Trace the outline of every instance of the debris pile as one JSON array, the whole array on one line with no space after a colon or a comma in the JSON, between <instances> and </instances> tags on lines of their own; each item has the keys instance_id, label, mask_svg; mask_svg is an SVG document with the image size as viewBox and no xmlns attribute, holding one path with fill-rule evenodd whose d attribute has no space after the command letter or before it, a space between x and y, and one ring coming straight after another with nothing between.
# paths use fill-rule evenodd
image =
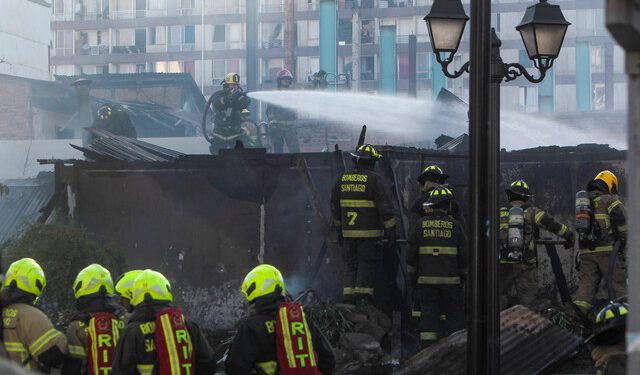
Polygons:
<instances>
[{"instance_id":1,"label":"debris pile","mask_svg":"<svg viewBox=\"0 0 640 375\"><path fill-rule=\"evenodd\" d=\"M123 161L132 162L136 161L151 162L167 162L174 161L185 154L132 138L116 135L103 130L88 128L86 130L92 135L93 139L92 143L83 147L78 146L71 144L72 147L83 152L88 159L96 161Z\"/></svg>"},{"instance_id":2,"label":"debris pile","mask_svg":"<svg viewBox=\"0 0 640 375\"><path fill-rule=\"evenodd\" d=\"M382 374L389 373L393 365L391 355L391 339L392 323L388 316L376 308L368 304L359 305L339 304L333 304L326 302L321 302L305 308L309 316L332 344L335 350L337 363L336 374Z\"/></svg>"}]
</instances>

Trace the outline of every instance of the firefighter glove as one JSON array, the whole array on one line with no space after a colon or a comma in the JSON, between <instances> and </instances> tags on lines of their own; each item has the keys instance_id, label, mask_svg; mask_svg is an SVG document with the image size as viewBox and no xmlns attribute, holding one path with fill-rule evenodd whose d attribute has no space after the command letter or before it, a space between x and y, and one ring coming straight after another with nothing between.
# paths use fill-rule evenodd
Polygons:
<instances>
[{"instance_id":1,"label":"firefighter glove","mask_svg":"<svg viewBox=\"0 0 640 375\"><path fill-rule=\"evenodd\" d=\"M573 232L569 232L567 235L567 237L565 239L564 248L567 249L571 249L574 247L575 237L574 233Z\"/></svg>"}]
</instances>

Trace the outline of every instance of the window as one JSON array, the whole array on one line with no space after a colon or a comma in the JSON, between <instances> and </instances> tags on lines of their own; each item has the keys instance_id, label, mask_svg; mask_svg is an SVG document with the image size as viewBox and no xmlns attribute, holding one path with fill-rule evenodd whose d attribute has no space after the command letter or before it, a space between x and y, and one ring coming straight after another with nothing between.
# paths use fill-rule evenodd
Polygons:
<instances>
[{"instance_id":1,"label":"window","mask_svg":"<svg viewBox=\"0 0 640 375\"><path fill-rule=\"evenodd\" d=\"M361 57L360 70L360 80L365 81L375 80L375 56L365 56Z\"/></svg>"},{"instance_id":2,"label":"window","mask_svg":"<svg viewBox=\"0 0 640 375\"><path fill-rule=\"evenodd\" d=\"M228 48L231 49L243 49L244 45L243 43L244 39L243 30L244 32L243 24L239 23L234 23L232 24L228 24L227 34Z\"/></svg>"},{"instance_id":3,"label":"window","mask_svg":"<svg viewBox=\"0 0 640 375\"><path fill-rule=\"evenodd\" d=\"M63 14L65 11L65 0L55 0L54 7L54 13L57 14Z\"/></svg>"},{"instance_id":4,"label":"window","mask_svg":"<svg viewBox=\"0 0 640 375\"><path fill-rule=\"evenodd\" d=\"M416 67L416 75L418 79L427 79L431 77L430 71L431 63L431 53L426 53L422 52L417 54Z\"/></svg>"},{"instance_id":5,"label":"window","mask_svg":"<svg viewBox=\"0 0 640 375\"><path fill-rule=\"evenodd\" d=\"M592 106L593 110L604 110L605 108L606 95L605 90L605 83L597 83L593 85L593 91L592 89L593 94L592 101L593 101Z\"/></svg>"},{"instance_id":6,"label":"window","mask_svg":"<svg viewBox=\"0 0 640 375\"><path fill-rule=\"evenodd\" d=\"M166 0L148 0L148 5L150 10L162 10L167 9Z\"/></svg>"},{"instance_id":7,"label":"window","mask_svg":"<svg viewBox=\"0 0 640 375\"><path fill-rule=\"evenodd\" d=\"M214 79L218 78L222 78L225 76L226 72L226 61L224 60L213 60L213 77Z\"/></svg>"},{"instance_id":8,"label":"window","mask_svg":"<svg viewBox=\"0 0 640 375\"><path fill-rule=\"evenodd\" d=\"M591 46L591 73L604 73L604 46Z\"/></svg>"},{"instance_id":9,"label":"window","mask_svg":"<svg viewBox=\"0 0 640 375\"><path fill-rule=\"evenodd\" d=\"M146 72L146 64L137 64L136 67L136 72L138 73L142 73Z\"/></svg>"},{"instance_id":10,"label":"window","mask_svg":"<svg viewBox=\"0 0 640 375\"><path fill-rule=\"evenodd\" d=\"M180 62L176 61L159 61L154 63L155 65L155 72L160 73L181 73L182 68L181 70Z\"/></svg>"},{"instance_id":11,"label":"window","mask_svg":"<svg viewBox=\"0 0 640 375\"><path fill-rule=\"evenodd\" d=\"M181 44L181 31L182 27L180 26L169 26L168 29L168 45L177 45Z\"/></svg>"},{"instance_id":12,"label":"window","mask_svg":"<svg viewBox=\"0 0 640 375\"><path fill-rule=\"evenodd\" d=\"M226 25L214 25L213 42L216 43L224 43L226 40L225 35Z\"/></svg>"},{"instance_id":13,"label":"window","mask_svg":"<svg viewBox=\"0 0 640 375\"><path fill-rule=\"evenodd\" d=\"M351 44L352 42L352 23L348 20L341 19L339 20L338 29L338 35L337 33L339 43L341 42L345 44Z\"/></svg>"},{"instance_id":14,"label":"window","mask_svg":"<svg viewBox=\"0 0 640 375\"><path fill-rule=\"evenodd\" d=\"M184 26L184 43L187 44L195 44L195 26L191 25L187 25L189 26Z\"/></svg>"},{"instance_id":15,"label":"window","mask_svg":"<svg viewBox=\"0 0 640 375\"><path fill-rule=\"evenodd\" d=\"M275 82L276 74L284 67L284 62L282 58L277 58L273 59L263 59L262 80L263 83L270 83Z\"/></svg>"},{"instance_id":16,"label":"window","mask_svg":"<svg viewBox=\"0 0 640 375\"><path fill-rule=\"evenodd\" d=\"M373 43L374 39L374 29L375 25L373 20L362 20L361 23L361 43L364 44L368 44Z\"/></svg>"},{"instance_id":17,"label":"window","mask_svg":"<svg viewBox=\"0 0 640 375\"><path fill-rule=\"evenodd\" d=\"M262 48L282 48L283 34L283 27L282 23L261 23L261 36Z\"/></svg>"}]
</instances>

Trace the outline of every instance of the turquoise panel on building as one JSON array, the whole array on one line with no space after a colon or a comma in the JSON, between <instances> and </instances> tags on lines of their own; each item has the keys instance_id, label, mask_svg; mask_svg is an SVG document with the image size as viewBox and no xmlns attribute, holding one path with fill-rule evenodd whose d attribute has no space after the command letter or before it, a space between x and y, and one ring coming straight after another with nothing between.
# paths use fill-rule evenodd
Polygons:
<instances>
[{"instance_id":1,"label":"turquoise panel on building","mask_svg":"<svg viewBox=\"0 0 640 375\"><path fill-rule=\"evenodd\" d=\"M590 111L592 108L592 94L591 59L591 55L589 42L578 42L576 45L576 106L578 111Z\"/></svg>"},{"instance_id":2,"label":"turquoise panel on building","mask_svg":"<svg viewBox=\"0 0 640 375\"><path fill-rule=\"evenodd\" d=\"M337 7L336 0L320 0L319 19L319 67L328 73L337 75ZM335 87L330 86L330 89Z\"/></svg>"},{"instance_id":3,"label":"turquoise panel on building","mask_svg":"<svg viewBox=\"0 0 640 375\"><path fill-rule=\"evenodd\" d=\"M446 88L446 76L445 76L441 66L436 59L435 54L431 53L432 54L428 54L430 60L431 80L431 84L433 99L435 100L441 89Z\"/></svg>"},{"instance_id":4,"label":"turquoise panel on building","mask_svg":"<svg viewBox=\"0 0 640 375\"><path fill-rule=\"evenodd\" d=\"M542 82L538 84L538 102L539 112L549 113L550 112L555 112L555 68L551 68L547 73L545 78Z\"/></svg>"},{"instance_id":5,"label":"turquoise panel on building","mask_svg":"<svg viewBox=\"0 0 640 375\"><path fill-rule=\"evenodd\" d=\"M396 39L396 25L390 26L380 26L380 69L379 92L392 95L396 93L397 75L397 62Z\"/></svg>"}]
</instances>

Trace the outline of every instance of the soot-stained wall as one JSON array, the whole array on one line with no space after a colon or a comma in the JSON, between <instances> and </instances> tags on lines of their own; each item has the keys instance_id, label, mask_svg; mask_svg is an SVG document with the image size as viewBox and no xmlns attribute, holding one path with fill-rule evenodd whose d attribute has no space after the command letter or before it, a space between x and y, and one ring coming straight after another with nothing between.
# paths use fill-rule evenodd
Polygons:
<instances>
[{"instance_id":1,"label":"soot-stained wall","mask_svg":"<svg viewBox=\"0 0 640 375\"><path fill-rule=\"evenodd\" d=\"M173 283L175 295L191 316L209 328L229 328L242 313L243 299L238 290L239 284L247 271L260 262L270 263L281 269L291 290L297 293L310 285L325 296L340 297L340 251L334 243L329 245L314 284L308 284L311 267L324 242L321 226L298 167L298 155L260 155L247 151L219 156L190 156L173 163L104 163L80 162L57 168L58 186L68 190L63 208L80 225L87 228L94 238L123 250L131 268L153 268L165 273ZM619 174L624 194L623 153L608 149L597 152L575 152L553 150L512 153L503 153L502 181L525 178L535 192L534 203L567 223L572 223L574 194L601 169L611 169ZM422 168L434 163L444 168L466 215L468 196L468 159L464 156L422 150L381 147L384 158L377 168L398 194L394 202L406 232L414 218L406 214L419 193L416 178ZM323 214L329 218L329 195L339 170L335 153L304 154ZM543 249L540 253L541 293L553 294L555 284ZM560 251L565 271L571 283L576 282L572 251ZM351 165L348 154L344 153L348 169Z\"/></svg>"}]
</instances>

